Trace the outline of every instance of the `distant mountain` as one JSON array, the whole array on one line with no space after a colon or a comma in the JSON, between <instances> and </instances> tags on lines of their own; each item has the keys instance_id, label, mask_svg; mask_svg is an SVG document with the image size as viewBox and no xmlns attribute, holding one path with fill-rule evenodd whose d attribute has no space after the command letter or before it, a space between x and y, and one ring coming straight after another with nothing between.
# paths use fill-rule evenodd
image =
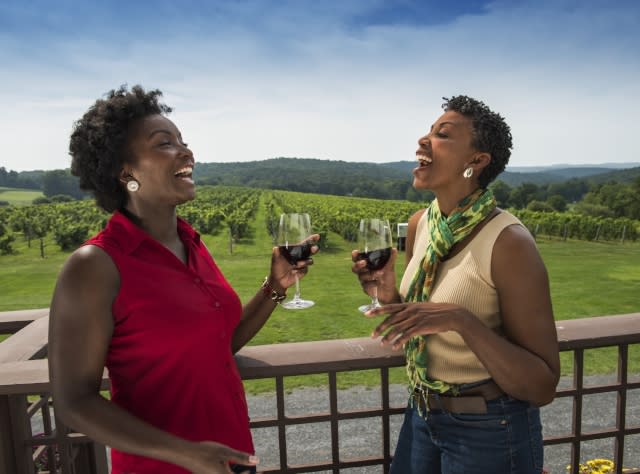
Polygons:
<instances>
[{"instance_id":1,"label":"distant mountain","mask_svg":"<svg viewBox=\"0 0 640 474\"><path fill-rule=\"evenodd\" d=\"M559 169L578 168L594 168L603 169L601 168L610 169L626 169L640 167L640 162L619 163L611 162L612 163L588 164L559 164L535 166L508 166L507 169L514 172L529 172L546 171Z\"/></svg>"},{"instance_id":2,"label":"distant mountain","mask_svg":"<svg viewBox=\"0 0 640 474\"><path fill-rule=\"evenodd\" d=\"M613 180L620 182L631 182L637 175L636 171L640 169L640 163L611 163L607 165L557 165L534 167L509 167L496 178L511 186L518 186L525 182L533 183L539 186L554 183L563 182L574 178L583 179L594 182L602 182ZM398 171L409 173L416 165L416 161L401 161L381 164L381 166Z\"/></svg>"},{"instance_id":3,"label":"distant mountain","mask_svg":"<svg viewBox=\"0 0 640 474\"><path fill-rule=\"evenodd\" d=\"M194 174L195 181L202 184L217 184L247 186L259 188L278 189L311 193L395 199L421 200L421 195L412 188L412 177L410 173L373 163L362 163L302 158L275 158L261 161L226 163L196 163Z\"/></svg>"},{"instance_id":4,"label":"distant mountain","mask_svg":"<svg viewBox=\"0 0 640 474\"><path fill-rule=\"evenodd\" d=\"M598 183L603 183L610 182L614 181L620 183L630 183L634 181L638 178L640 178L640 166L628 169L623 169L611 171L599 174L593 175L587 178L589 182Z\"/></svg>"}]
</instances>

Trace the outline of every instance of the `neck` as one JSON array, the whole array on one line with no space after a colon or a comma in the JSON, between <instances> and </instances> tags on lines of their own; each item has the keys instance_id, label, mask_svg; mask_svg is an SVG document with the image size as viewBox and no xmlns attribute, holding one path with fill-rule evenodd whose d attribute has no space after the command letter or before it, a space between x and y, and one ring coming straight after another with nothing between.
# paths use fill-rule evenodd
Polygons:
<instances>
[{"instance_id":1,"label":"neck","mask_svg":"<svg viewBox=\"0 0 640 474\"><path fill-rule=\"evenodd\" d=\"M129 202L122 212L138 226L155 239L164 244L174 242L178 235L177 230L177 216L175 207L162 208L157 206L148 208Z\"/></svg>"},{"instance_id":2,"label":"neck","mask_svg":"<svg viewBox=\"0 0 640 474\"><path fill-rule=\"evenodd\" d=\"M447 192L434 192L435 195L438 201L438 205L441 213L448 217L462 199L471 194L478 189L477 183L472 184L474 185L467 186L453 190L447 190Z\"/></svg>"}]
</instances>

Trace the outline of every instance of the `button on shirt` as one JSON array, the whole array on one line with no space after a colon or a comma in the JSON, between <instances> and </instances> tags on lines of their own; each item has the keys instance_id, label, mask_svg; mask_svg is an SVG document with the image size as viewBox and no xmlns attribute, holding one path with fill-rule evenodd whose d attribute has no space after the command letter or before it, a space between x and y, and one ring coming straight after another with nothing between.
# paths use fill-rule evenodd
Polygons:
<instances>
[{"instance_id":1,"label":"button on shirt","mask_svg":"<svg viewBox=\"0 0 640 474\"><path fill-rule=\"evenodd\" d=\"M178 219L178 233L187 250L188 260L186 265L167 249L116 210L105 229L86 243L100 247L112 258L120 274L120 288L112 306L114 330L106 361L111 383L111 398L113 402L152 425L186 439L194 441L210 440L222 443L242 451L253 453L248 414L242 383L231 350L231 339L241 316L241 302L220 271L195 230L183 220ZM112 473L184 473L188 472L171 464L112 450Z\"/></svg>"}]
</instances>

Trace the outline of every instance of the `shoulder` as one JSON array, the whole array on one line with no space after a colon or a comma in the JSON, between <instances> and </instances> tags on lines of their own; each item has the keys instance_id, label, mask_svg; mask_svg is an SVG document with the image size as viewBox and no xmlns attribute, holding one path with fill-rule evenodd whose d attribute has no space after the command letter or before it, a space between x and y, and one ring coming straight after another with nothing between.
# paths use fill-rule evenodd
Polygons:
<instances>
[{"instance_id":1,"label":"shoulder","mask_svg":"<svg viewBox=\"0 0 640 474\"><path fill-rule=\"evenodd\" d=\"M495 242L492 254L492 273L496 283L501 280L510 279L516 274L520 276L532 275L537 272L546 273L545 267L535 241L527 228L518 221L514 216L513 221L505 225L499 233Z\"/></svg>"},{"instance_id":2,"label":"shoulder","mask_svg":"<svg viewBox=\"0 0 640 474\"><path fill-rule=\"evenodd\" d=\"M409 219L408 224L408 233L415 233L416 229L417 229L419 224L426 212L426 208L423 208L414 213Z\"/></svg>"},{"instance_id":3,"label":"shoulder","mask_svg":"<svg viewBox=\"0 0 640 474\"><path fill-rule=\"evenodd\" d=\"M58 323L74 321L74 324L79 323L85 324L89 321L100 321L105 324L111 324L111 306L119 291L120 281L117 269L110 257L99 247L91 245L85 245L72 253L65 263L58 277L50 308L50 314L54 325Z\"/></svg>"},{"instance_id":4,"label":"shoulder","mask_svg":"<svg viewBox=\"0 0 640 474\"><path fill-rule=\"evenodd\" d=\"M416 226L426 212L426 208L423 208L414 213L409 219L409 225L414 224L412 225Z\"/></svg>"},{"instance_id":5,"label":"shoulder","mask_svg":"<svg viewBox=\"0 0 640 474\"><path fill-rule=\"evenodd\" d=\"M489 223L496 226L498 233L495 245L500 247L501 250L531 248L537 250L534 238L527 228L522 224L518 218L506 211L502 211Z\"/></svg>"},{"instance_id":6,"label":"shoulder","mask_svg":"<svg viewBox=\"0 0 640 474\"><path fill-rule=\"evenodd\" d=\"M65 263L59 277L59 281L65 282L78 288L82 288L88 285L101 284L109 287L109 283L116 284L119 280L119 274L116 266L112 259L106 251L95 245L88 244L79 248L72 253Z\"/></svg>"}]
</instances>

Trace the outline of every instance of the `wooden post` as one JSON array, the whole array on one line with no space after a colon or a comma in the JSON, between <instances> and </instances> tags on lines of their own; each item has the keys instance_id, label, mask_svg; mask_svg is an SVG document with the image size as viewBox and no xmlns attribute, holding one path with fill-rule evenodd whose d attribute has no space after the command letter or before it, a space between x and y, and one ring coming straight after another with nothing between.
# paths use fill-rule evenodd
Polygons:
<instances>
[{"instance_id":1,"label":"wooden post","mask_svg":"<svg viewBox=\"0 0 640 474\"><path fill-rule=\"evenodd\" d=\"M626 231L626 225L624 225L623 228L622 232L621 243L625 243L624 242Z\"/></svg>"},{"instance_id":2,"label":"wooden post","mask_svg":"<svg viewBox=\"0 0 640 474\"><path fill-rule=\"evenodd\" d=\"M568 224L566 223L565 222L564 227L563 240L565 241L567 240L568 232Z\"/></svg>"},{"instance_id":3,"label":"wooden post","mask_svg":"<svg viewBox=\"0 0 640 474\"><path fill-rule=\"evenodd\" d=\"M594 240L596 241L598 240L601 227L602 224L600 223L599 222L596 233Z\"/></svg>"},{"instance_id":4,"label":"wooden post","mask_svg":"<svg viewBox=\"0 0 640 474\"><path fill-rule=\"evenodd\" d=\"M30 446L25 446L23 441L32 437L30 421L27 412L27 399L26 395L0 395L0 424L3 428L0 431L0 472L4 473L21 474L35 474L35 464L33 463Z\"/></svg>"}]
</instances>

